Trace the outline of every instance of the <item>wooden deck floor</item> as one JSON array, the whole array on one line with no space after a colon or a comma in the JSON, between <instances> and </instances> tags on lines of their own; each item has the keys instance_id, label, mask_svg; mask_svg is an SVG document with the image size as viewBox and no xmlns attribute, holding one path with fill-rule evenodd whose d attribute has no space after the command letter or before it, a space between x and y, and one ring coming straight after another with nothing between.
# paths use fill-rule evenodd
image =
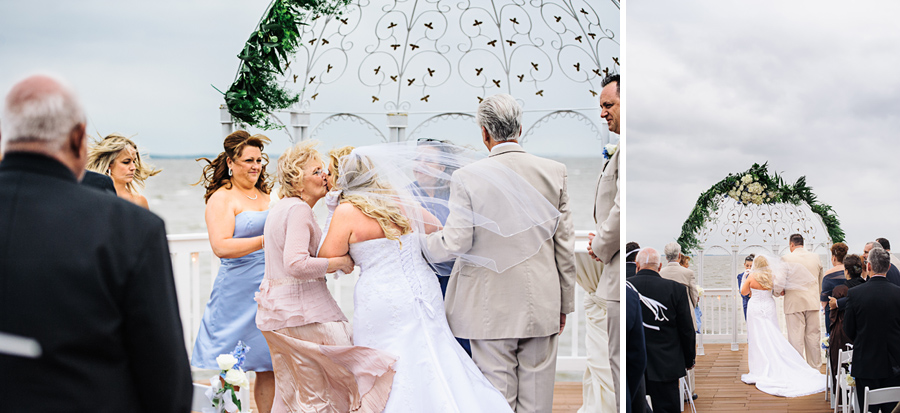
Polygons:
<instances>
[{"instance_id":1,"label":"wooden deck floor","mask_svg":"<svg viewBox=\"0 0 900 413\"><path fill-rule=\"evenodd\" d=\"M558 382L555 384L554 397L553 413L576 413L578 409L582 404L582 382ZM252 390L255 381L251 379L251 408L253 412L258 412ZM196 381L199 383L208 384L208 382L200 381Z\"/></svg>"},{"instance_id":2,"label":"wooden deck floor","mask_svg":"<svg viewBox=\"0 0 900 413\"><path fill-rule=\"evenodd\" d=\"M730 344L705 344L706 355L697 357L695 382L698 399L694 402L698 412L721 412L752 411L779 412L832 412L829 402L825 401L825 392L808 396L795 398L787 398L772 396L757 390L754 386L745 384L740 379L740 375L748 372L748 357L745 344L740 345L740 351L730 351ZM824 364L820 371L825 372ZM686 405L686 412L691 408Z\"/></svg>"}]
</instances>

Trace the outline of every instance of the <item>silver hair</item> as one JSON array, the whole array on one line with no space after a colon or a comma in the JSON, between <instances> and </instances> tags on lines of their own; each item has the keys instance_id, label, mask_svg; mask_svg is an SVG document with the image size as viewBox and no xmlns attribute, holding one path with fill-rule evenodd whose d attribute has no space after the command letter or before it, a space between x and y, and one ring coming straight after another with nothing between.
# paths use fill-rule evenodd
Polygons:
<instances>
[{"instance_id":1,"label":"silver hair","mask_svg":"<svg viewBox=\"0 0 900 413\"><path fill-rule=\"evenodd\" d=\"M654 266L653 267L660 265L660 255L655 249L651 248L643 248L638 254L636 258L636 262L642 267Z\"/></svg>"},{"instance_id":2,"label":"silver hair","mask_svg":"<svg viewBox=\"0 0 900 413\"><path fill-rule=\"evenodd\" d=\"M65 82L55 77L48 76L60 86L58 90L47 93L35 93L25 96L13 96L13 91L7 97L2 115L2 128L0 134L4 148L8 143L27 141L36 141L55 146L62 147L70 132L76 125L85 123L85 116L83 108L75 95Z\"/></svg>"},{"instance_id":3,"label":"silver hair","mask_svg":"<svg viewBox=\"0 0 900 413\"><path fill-rule=\"evenodd\" d=\"M678 260L681 253L681 249L680 245L676 242L672 242L664 246L664 253L667 261L672 262Z\"/></svg>"},{"instance_id":4,"label":"silver hair","mask_svg":"<svg viewBox=\"0 0 900 413\"><path fill-rule=\"evenodd\" d=\"M885 274L890 267L890 254L882 248L873 246L873 249L869 252L867 260L872 266L872 271L876 274Z\"/></svg>"},{"instance_id":5,"label":"silver hair","mask_svg":"<svg viewBox=\"0 0 900 413\"><path fill-rule=\"evenodd\" d=\"M492 139L496 142L502 142L517 139L521 133L521 129L523 112L521 107L517 101L511 96L507 94L497 94L484 99L477 109L476 117L476 121L479 126L485 128Z\"/></svg>"}]
</instances>

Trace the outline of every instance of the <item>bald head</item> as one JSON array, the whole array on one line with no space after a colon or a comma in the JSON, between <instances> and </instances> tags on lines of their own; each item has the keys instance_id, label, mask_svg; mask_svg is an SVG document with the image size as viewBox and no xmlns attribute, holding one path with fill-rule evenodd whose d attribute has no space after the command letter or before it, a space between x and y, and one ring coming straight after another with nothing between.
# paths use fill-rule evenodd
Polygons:
<instances>
[{"instance_id":1,"label":"bald head","mask_svg":"<svg viewBox=\"0 0 900 413\"><path fill-rule=\"evenodd\" d=\"M1 123L3 152L17 151L41 153L55 158L70 168L77 177L82 174L86 157L85 126L85 117L83 109L76 96L63 81L46 75L33 75L15 84L6 96Z\"/></svg>"},{"instance_id":2,"label":"bald head","mask_svg":"<svg viewBox=\"0 0 900 413\"><path fill-rule=\"evenodd\" d=\"M655 249L651 248L643 248L638 254L636 258L636 264L638 270L650 269L657 272L661 269L660 257L659 253Z\"/></svg>"}]
</instances>

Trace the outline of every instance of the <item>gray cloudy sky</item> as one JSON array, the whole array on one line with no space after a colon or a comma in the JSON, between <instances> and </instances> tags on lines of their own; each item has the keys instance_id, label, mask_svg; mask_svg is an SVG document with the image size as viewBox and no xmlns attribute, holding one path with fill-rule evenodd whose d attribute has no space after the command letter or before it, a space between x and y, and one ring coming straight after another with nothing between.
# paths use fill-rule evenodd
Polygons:
<instances>
[{"instance_id":1,"label":"gray cloudy sky","mask_svg":"<svg viewBox=\"0 0 900 413\"><path fill-rule=\"evenodd\" d=\"M900 4L889 2L794 1L790 2L724 2L715 0L682 2L630 2L627 8L626 73L627 137L627 240L660 249L677 237L698 196L729 173L744 171L754 163L769 162L770 169L791 183L804 174L820 201L835 207L852 252L859 252L866 241L883 236L900 246L900 224L898 178L900 151L900 77L897 73L900 63Z\"/></svg>"},{"instance_id":2,"label":"gray cloudy sky","mask_svg":"<svg viewBox=\"0 0 900 413\"><path fill-rule=\"evenodd\" d=\"M269 0L206 0L141 2L105 0L66 1L60 0L18 1L0 0L0 93L5 94L16 80L40 70L61 75L77 89L89 113L89 132L134 134L144 153L173 155L215 153L222 149L218 107L224 100L210 85L226 90L232 81L239 62L236 56L268 5ZM517 84L511 93L525 100L526 109L581 108L600 127L601 137L579 120L544 124L527 143L534 153L600 157L600 140L609 136L597 109L598 101L587 92L590 87L565 80L564 69L573 72L568 61L549 78L543 100L534 96L535 90ZM383 103L372 104L369 97L373 92L357 85L361 64L364 46L373 41L372 28L396 19L379 20L381 7L390 0L371 0L366 10L350 10L350 17L363 16L344 78L324 88L313 108L313 125L325 118L314 113L323 109L341 112L374 112L370 121L382 129L385 123ZM432 95L427 111L475 111L477 93L449 83ZM605 65L612 65L611 56L618 56L619 14L612 2L576 1L576 10L589 3L603 19L603 29L615 34L615 42L603 42L598 50ZM465 122L460 126L425 131L429 134L479 144L478 129ZM549 17L530 12L530 19L510 7L501 20L509 27L511 17L532 25L531 34L540 33ZM360 135L368 132L363 128L344 130L344 142L325 141L325 149L340 144L361 144ZM461 21L486 20L474 10L459 21L445 22L449 32L473 28ZM274 131L266 133L275 141L268 152L280 153L289 143L286 133ZM528 68L528 60L541 62L541 75L548 72L551 63L519 53L529 59L513 63ZM551 46L552 36L543 36L544 60L556 58ZM458 0L442 0L441 5L457 15L461 13ZM414 103L414 110L421 109L418 90L405 97ZM526 112L526 128L543 114ZM433 22L443 28L441 18L429 17L416 23ZM430 115L410 119L410 129ZM435 8L434 2L420 2L419 9ZM457 51L455 37L446 50ZM411 8L414 2L401 2L399 8ZM490 89L488 95L506 90ZM549 14L561 14L548 6Z\"/></svg>"}]
</instances>

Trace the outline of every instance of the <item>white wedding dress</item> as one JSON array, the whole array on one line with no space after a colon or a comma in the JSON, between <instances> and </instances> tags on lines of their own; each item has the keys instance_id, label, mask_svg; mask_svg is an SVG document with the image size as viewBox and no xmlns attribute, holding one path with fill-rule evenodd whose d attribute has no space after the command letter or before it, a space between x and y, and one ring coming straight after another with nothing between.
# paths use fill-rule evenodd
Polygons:
<instances>
[{"instance_id":1,"label":"white wedding dress","mask_svg":"<svg viewBox=\"0 0 900 413\"><path fill-rule=\"evenodd\" d=\"M388 401L384 412L511 412L511 408L499 391L494 388L456 341L447 323L440 287L437 279L422 255L416 233L400 236L402 243L384 238L350 244L350 255L362 270L354 292L353 343L386 351L400 358L394 366L396 372Z\"/></svg>"},{"instance_id":2,"label":"white wedding dress","mask_svg":"<svg viewBox=\"0 0 900 413\"><path fill-rule=\"evenodd\" d=\"M763 290L751 289L752 293L747 309L748 349L749 374L742 375L741 380L748 384L755 384L758 389L769 394L786 397L798 397L823 392L826 386L826 377L817 370L809 366L803 358L789 343L782 334L778 324L775 302L771 290Z\"/></svg>"}]
</instances>

